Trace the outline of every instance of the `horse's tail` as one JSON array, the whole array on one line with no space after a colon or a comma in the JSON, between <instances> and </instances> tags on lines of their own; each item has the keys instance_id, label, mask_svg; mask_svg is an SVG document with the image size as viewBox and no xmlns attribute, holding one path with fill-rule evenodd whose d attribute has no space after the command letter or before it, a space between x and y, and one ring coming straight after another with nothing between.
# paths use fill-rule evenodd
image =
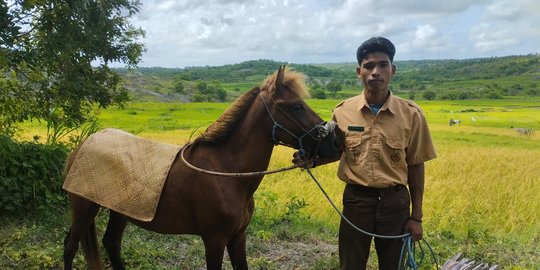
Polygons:
<instances>
[{"instance_id":1,"label":"horse's tail","mask_svg":"<svg viewBox=\"0 0 540 270\"><path fill-rule=\"evenodd\" d=\"M95 222L92 222L88 228L85 232L81 240L81 244L87 263L88 269L93 270L104 270L98 248Z\"/></svg>"}]
</instances>

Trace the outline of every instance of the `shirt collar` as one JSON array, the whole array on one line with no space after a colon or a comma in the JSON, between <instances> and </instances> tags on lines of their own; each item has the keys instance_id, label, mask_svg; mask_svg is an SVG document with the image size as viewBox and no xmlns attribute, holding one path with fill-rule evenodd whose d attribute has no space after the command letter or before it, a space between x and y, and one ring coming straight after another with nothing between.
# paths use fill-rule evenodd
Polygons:
<instances>
[{"instance_id":1,"label":"shirt collar","mask_svg":"<svg viewBox=\"0 0 540 270\"><path fill-rule=\"evenodd\" d=\"M388 109L388 111L395 114L397 110L396 98L393 96L392 91L389 91L389 95L387 99L381 108L381 112ZM363 91L360 96L358 110L360 110L365 107L369 110L368 105L368 103L364 93L366 92L364 91Z\"/></svg>"}]
</instances>

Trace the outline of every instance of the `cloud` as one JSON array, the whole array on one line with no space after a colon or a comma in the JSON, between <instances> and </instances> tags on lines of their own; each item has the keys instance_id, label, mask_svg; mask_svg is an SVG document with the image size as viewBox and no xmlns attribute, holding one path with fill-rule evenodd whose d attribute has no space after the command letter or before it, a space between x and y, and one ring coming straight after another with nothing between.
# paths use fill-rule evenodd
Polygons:
<instances>
[{"instance_id":1,"label":"cloud","mask_svg":"<svg viewBox=\"0 0 540 270\"><path fill-rule=\"evenodd\" d=\"M328 1L316 0L307 2L284 0L142 0L142 11L133 18L133 23L147 31L147 38L143 41L147 47L147 52L143 57L143 66L157 66L178 67L196 65L218 65L263 58L299 63L312 63L354 61L354 52L361 42L372 36L387 36L397 45L396 59L412 59L441 57L448 58L474 57L478 54L527 53L538 51L536 47L527 44L540 41L539 22L534 13L540 8L537 0L480 0L476 1L462 0L448 1L444 3L428 0L395 1L387 0L340 0Z\"/></svg>"},{"instance_id":2,"label":"cloud","mask_svg":"<svg viewBox=\"0 0 540 270\"><path fill-rule=\"evenodd\" d=\"M492 28L492 26L486 23L482 23L472 28L471 31L470 37L474 42L474 47L481 52L487 52L519 44L519 39L512 37L512 33L509 32L508 29L502 29L496 30Z\"/></svg>"},{"instance_id":3,"label":"cloud","mask_svg":"<svg viewBox=\"0 0 540 270\"><path fill-rule=\"evenodd\" d=\"M436 29L430 24L422 25L417 26L415 33L415 37L412 43L415 48L436 47L441 47L444 43L444 38L440 36Z\"/></svg>"},{"instance_id":4,"label":"cloud","mask_svg":"<svg viewBox=\"0 0 540 270\"><path fill-rule=\"evenodd\" d=\"M500 1L495 1L486 7L486 12L484 16L488 19L499 20L504 20L512 22L518 20L518 21L529 18L537 16L540 9L540 2L535 0L498 0Z\"/></svg>"},{"instance_id":5,"label":"cloud","mask_svg":"<svg viewBox=\"0 0 540 270\"><path fill-rule=\"evenodd\" d=\"M475 49L482 53L490 52L505 51L520 47L531 48L537 45L540 40L540 30L538 26L540 22L536 13L540 8L540 2L533 0L500 0L494 2L487 6L482 15L483 20L470 28L469 37L473 43Z\"/></svg>"}]
</instances>

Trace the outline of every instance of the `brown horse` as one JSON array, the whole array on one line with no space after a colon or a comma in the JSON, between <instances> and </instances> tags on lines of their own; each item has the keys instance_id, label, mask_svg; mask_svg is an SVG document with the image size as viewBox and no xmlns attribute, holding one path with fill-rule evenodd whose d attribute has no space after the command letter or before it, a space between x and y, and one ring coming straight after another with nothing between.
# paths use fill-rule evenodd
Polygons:
<instances>
[{"instance_id":1,"label":"brown horse","mask_svg":"<svg viewBox=\"0 0 540 270\"><path fill-rule=\"evenodd\" d=\"M278 143L298 149L305 154L307 158L333 156L339 152L336 134L328 126L303 100L308 95L302 74L281 68L264 81L261 87L256 87L241 96L198 138L185 151L185 159L195 166L213 171L226 172L244 172L263 171L267 169L273 148ZM133 219L111 210L108 224L102 241L108 254L113 269L125 269L120 254L122 236L128 221L142 228L162 234L191 234L201 236L205 247L207 269L221 269L226 246L233 269L248 269L246 257L246 230L254 210L254 200L253 195L262 180L262 175L242 178L214 176L194 171L177 157L168 174L153 221L145 222ZM94 219L100 208L98 204L76 195L69 194L72 217L72 224L64 242L64 269L72 269L73 259L81 241L89 269L103 269L98 250ZM75 153L68 160L67 169L72 166Z\"/></svg>"}]
</instances>

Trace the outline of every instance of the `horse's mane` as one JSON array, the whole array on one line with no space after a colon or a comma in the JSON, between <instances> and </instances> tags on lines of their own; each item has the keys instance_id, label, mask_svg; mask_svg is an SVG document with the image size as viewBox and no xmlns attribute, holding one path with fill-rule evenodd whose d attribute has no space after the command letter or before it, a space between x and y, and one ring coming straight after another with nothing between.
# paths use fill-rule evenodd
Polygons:
<instances>
[{"instance_id":1,"label":"horse's mane","mask_svg":"<svg viewBox=\"0 0 540 270\"><path fill-rule=\"evenodd\" d=\"M284 85L293 91L300 97L303 99L310 97L308 89L305 83L305 74L289 70L287 66L284 71ZM268 89L272 94L275 89L274 84L277 76L277 72L275 72L269 76L263 81L261 85L261 89Z\"/></svg>"},{"instance_id":2,"label":"horse's mane","mask_svg":"<svg viewBox=\"0 0 540 270\"><path fill-rule=\"evenodd\" d=\"M218 119L209 126L203 134L194 140L193 144L197 144L203 142L219 142L228 137L231 133L231 132L245 115L261 91L267 91L272 95L276 89L274 85L277 74L277 72L269 76L262 82L261 87L256 87L240 96ZM303 99L309 97L309 93L302 73L291 71L286 68L284 74L284 85L293 91Z\"/></svg>"},{"instance_id":3,"label":"horse's mane","mask_svg":"<svg viewBox=\"0 0 540 270\"><path fill-rule=\"evenodd\" d=\"M239 121L247 112L253 102L260 92L260 88L256 87L251 90L245 93L238 98L236 100L216 121L211 124L201 136L194 140L194 144L197 144L201 142L216 142L227 137Z\"/></svg>"}]
</instances>

